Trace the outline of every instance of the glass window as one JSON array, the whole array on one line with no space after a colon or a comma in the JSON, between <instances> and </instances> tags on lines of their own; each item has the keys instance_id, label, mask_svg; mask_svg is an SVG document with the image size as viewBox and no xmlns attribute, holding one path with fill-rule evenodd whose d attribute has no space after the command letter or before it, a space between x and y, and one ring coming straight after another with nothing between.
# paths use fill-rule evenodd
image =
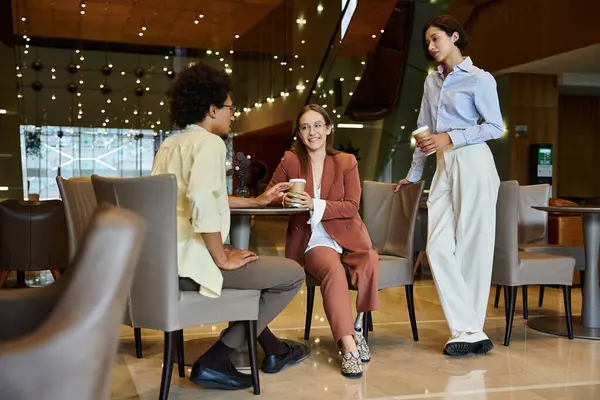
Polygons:
<instances>
[{"instance_id":1,"label":"glass window","mask_svg":"<svg viewBox=\"0 0 600 400\"><path fill-rule=\"evenodd\" d=\"M137 130L127 129L70 127L21 125L20 130L25 199L29 193L38 193L41 200L60 198L55 178L59 175L65 178L88 176L95 174L111 177L136 177L148 175L151 171L155 150L156 132L148 129Z\"/></svg>"}]
</instances>

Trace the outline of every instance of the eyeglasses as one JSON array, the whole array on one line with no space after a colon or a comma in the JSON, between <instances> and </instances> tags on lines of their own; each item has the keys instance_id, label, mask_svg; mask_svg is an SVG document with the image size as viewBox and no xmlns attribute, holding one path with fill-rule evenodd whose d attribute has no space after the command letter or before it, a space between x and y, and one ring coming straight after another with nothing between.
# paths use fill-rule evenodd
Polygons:
<instances>
[{"instance_id":1,"label":"eyeglasses","mask_svg":"<svg viewBox=\"0 0 600 400\"><path fill-rule=\"evenodd\" d=\"M303 134L307 134L311 131L311 127L315 132L322 132L323 128L328 125L322 121L318 121L311 125L307 123L306 124L302 124L298 127L298 131Z\"/></svg>"},{"instance_id":2,"label":"eyeglasses","mask_svg":"<svg viewBox=\"0 0 600 400\"><path fill-rule=\"evenodd\" d=\"M230 112L230 115L233 116L234 116L234 115L236 111L236 106L234 105L225 105L222 107L226 107L229 108Z\"/></svg>"}]
</instances>

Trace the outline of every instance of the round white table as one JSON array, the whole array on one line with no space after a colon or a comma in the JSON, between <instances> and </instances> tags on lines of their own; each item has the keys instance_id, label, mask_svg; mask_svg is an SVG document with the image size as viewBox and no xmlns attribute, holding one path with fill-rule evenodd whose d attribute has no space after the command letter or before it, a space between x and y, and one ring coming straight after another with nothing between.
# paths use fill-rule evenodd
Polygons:
<instances>
[{"instance_id":1,"label":"round white table","mask_svg":"<svg viewBox=\"0 0 600 400\"><path fill-rule=\"evenodd\" d=\"M573 316L573 326L574 336L578 338L600 340L600 287L598 266L600 245L600 207L588 206L554 207L533 206L533 208L542 211L549 212L576 214L582 215L585 256L585 280L583 289L583 300L581 316ZM565 317L541 317L528 320L529 327L540 331L563 336L567 336Z\"/></svg>"},{"instance_id":2,"label":"round white table","mask_svg":"<svg viewBox=\"0 0 600 400\"><path fill-rule=\"evenodd\" d=\"M252 216L280 216L304 213L310 211L306 208L294 208L272 207L267 207L263 208L234 208L230 209L231 216L230 239L230 243L233 248L245 250L249 247L251 227L251 220Z\"/></svg>"}]
</instances>

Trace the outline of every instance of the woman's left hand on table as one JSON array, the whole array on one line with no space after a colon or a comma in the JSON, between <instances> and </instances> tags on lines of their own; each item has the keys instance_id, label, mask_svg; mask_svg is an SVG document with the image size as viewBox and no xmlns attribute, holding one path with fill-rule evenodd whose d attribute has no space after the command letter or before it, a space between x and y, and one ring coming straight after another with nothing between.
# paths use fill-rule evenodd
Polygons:
<instances>
[{"instance_id":1,"label":"woman's left hand on table","mask_svg":"<svg viewBox=\"0 0 600 400\"><path fill-rule=\"evenodd\" d=\"M287 193L284 202L286 206L294 205L299 206L303 208L307 208L310 210L314 210L314 202L310 195L305 191L294 193Z\"/></svg>"}]
</instances>

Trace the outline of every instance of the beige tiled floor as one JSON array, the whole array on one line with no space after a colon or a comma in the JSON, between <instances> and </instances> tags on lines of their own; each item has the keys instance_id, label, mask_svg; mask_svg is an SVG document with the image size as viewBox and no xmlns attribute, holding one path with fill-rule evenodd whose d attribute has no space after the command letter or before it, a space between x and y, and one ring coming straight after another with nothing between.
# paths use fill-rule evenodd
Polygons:
<instances>
[{"instance_id":1,"label":"beige tiled floor","mask_svg":"<svg viewBox=\"0 0 600 400\"><path fill-rule=\"evenodd\" d=\"M519 298L510 348L502 345L505 324L503 307L496 309L492 308L493 290L485 329L497 347L489 355L456 359L443 356L440 350L449 335L433 282L426 277L415 283L416 312L420 338L419 343L412 340L403 287L381 291L381 310L374 313L374 332L371 344L372 361L367 365L362 380L348 380L339 374L339 357L324 316L320 298L317 293L311 341L312 357L300 365L286 369L275 375L260 374L263 399L305 399L310 397L340 399L490 399L600 399L600 341L574 340L543 334L526 327L522 318L522 304ZM123 326L120 348L113 379L112 399L154 399L158 397L162 360L162 332L143 330L144 359L135 359L132 329ZM302 341L306 301L304 289L271 326L278 336ZM175 371L169 399L252 399L251 390L236 392L208 390L194 385L187 379L179 378ZM561 291L547 288L544 309L537 308L537 288L530 288L530 318L563 312ZM185 331L186 341L209 346L225 324L192 328ZM260 235L252 243L264 253L272 253L281 249L280 243L266 235ZM284 230L276 220L257 223L257 230L262 233L266 227L277 235ZM573 309L578 313L581 307L580 290L573 291Z\"/></svg>"}]
</instances>

